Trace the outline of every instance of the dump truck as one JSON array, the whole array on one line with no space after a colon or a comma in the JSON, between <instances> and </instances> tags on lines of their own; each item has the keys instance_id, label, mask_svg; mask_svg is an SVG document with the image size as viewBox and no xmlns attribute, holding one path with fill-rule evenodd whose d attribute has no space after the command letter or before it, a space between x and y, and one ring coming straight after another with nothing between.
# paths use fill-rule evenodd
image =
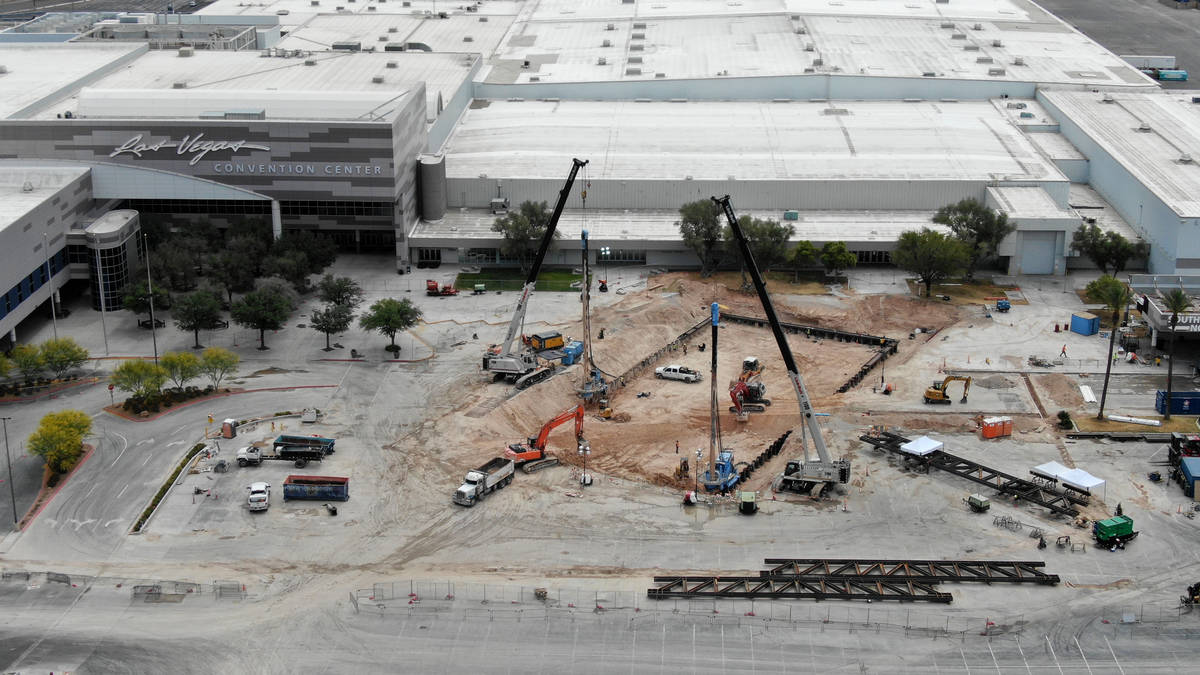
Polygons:
<instances>
[{"instance_id":1,"label":"dump truck","mask_svg":"<svg viewBox=\"0 0 1200 675\"><path fill-rule=\"evenodd\" d=\"M249 465L259 465L265 460L273 460L292 461L297 468L302 468L312 461L321 462L326 454L323 450L304 447L285 446L277 448L260 448L253 446L246 446L237 451L237 462L240 467L245 467Z\"/></svg>"},{"instance_id":2,"label":"dump truck","mask_svg":"<svg viewBox=\"0 0 1200 675\"><path fill-rule=\"evenodd\" d=\"M515 464L512 459L497 457L480 467L467 472L463 483L456 491L453 497L454 503L469 507L474 506L476 502L482 500L486 494L502 488L511 483L514 474Z\"/></svg>"},{"instance_id":3,"label":"dump truck","mask_svg":"<svg viewBox=\"0 0 1200 675\"><path fill-rule=\"evenodd\" d=\"M289 475L283 483L283 500L298 499L332 501L345 501L349 499L348 477L320 476Z\"/></svg>"},{"instance_id":4,"label":"dump truck","mask_svg":"<svg viewBox=\"0 0 1200 675\"><path fill-rule=\"evenodd\" d=\"M1136 538L1139 533L1133 529L1133 519L1123 514L1112 518L1093 522L1093 536L1099 545L1110 548L1115 547L1123 548L1124 544Z\"/></svg>"},{"instance_id":5,"label":"dump truck","mask_svg":"<svg viewBox=\"0 0 1200 675\"><path fill-rule=\"evenodd\" d=\"M278 435L273 442L273 447L277 450L287 447L292 448L307 448L322 451L325 455L332 454L335 450L335 439L320 437L321 436L289 435Z\"/></svg>"}]
</instances>

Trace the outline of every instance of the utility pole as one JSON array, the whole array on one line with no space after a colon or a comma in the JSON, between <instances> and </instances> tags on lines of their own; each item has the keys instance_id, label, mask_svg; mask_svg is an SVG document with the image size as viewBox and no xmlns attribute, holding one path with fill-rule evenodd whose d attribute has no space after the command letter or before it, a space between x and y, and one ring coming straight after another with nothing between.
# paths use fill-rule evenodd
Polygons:
<instances>
[{"instance_id":1,"label":"utility pole","mask_svg":"<svg viewBox=\"0 0 1200 675\"><path fill-rule=\"evenodd\" d=\"M18 522L15 498L15 487L13 483L10 454L7 433L7 421L11 420L11 417L0 417L0 421L3 425L3 432L5 443L5 450L10 491L10 496L12 503L13 522L15 526Z\"/></svg>"},{"instance_id":2,"label":"utility pole","mask_svg":"<svg viewBox=\"0 0 1200 675\"><path fill-rule=\"evenodd\" d=\"M152 329L152 340L154 355L154 360L156 367L158 364L158 355L156 337L156 330L154 310L153 294L150 263L150 251L146 234L142 232L147 271L148 291L151 331Z\"/></svg>"},{"instance_id":3,"label":"utility pole","mask_svg":"<svg viewBox=\"0 0 1200 675\"><path fill-rule=\"evenodd\" d=\"M43 242L44 261L46 272L46 282L50 289L50 296L52 312L52 322L54 338L57 340L58 336L57 331L57 322L56 320L57 310L55 302L55 290L52 283L52 275L48 257L48 234L43 231Z\"/></svg>"}]
</instances>

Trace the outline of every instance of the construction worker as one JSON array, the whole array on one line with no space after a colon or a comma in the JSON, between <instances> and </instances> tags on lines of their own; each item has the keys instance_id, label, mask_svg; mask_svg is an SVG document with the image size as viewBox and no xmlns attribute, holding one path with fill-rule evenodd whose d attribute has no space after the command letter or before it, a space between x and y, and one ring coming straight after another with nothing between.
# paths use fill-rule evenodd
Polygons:
<instances>
[{"instance_id":1,"label":"construction worker","mask_svg":"<svg viewBox=\"0 0 1200 675\"><path fill-rule=\"evenodd\" d=\"M1064 344L1062 347L1060 354L1060 357L1067 357L1067 346Z\"/></svg>"},{"instance_id":2,"label":"construction worker","mask_svg":"<svg viewBox=\"0 0 1200 675\"><path fill-rule=\"evenodd\" d=\"M678 440L676 440L675 445L675 454L679 455L679 449L680 445Z\"/></svg>"}]
</instances>

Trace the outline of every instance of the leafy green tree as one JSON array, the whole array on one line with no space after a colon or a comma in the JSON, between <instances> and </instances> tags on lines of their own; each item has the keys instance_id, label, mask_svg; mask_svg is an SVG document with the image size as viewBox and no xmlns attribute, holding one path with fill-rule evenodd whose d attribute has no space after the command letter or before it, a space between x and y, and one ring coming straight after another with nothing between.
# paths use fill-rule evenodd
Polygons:
<instances>
[{"instance_id":1,"label":"leafy green tree","mask_svg":"<svg viewBox=\"0 0 1200 675\"><path fill-rule=\"evenodd\" d=\"M196 287L196 267L193 254L182 247L176 239L172 240L155 250L152 254L153 263L152 268L155 276L164 280L172 291L186 291Z\"/></svg>"},{"instance_id":2,"label":"leafy green tree","mask_svg":"<svg viewBox=\"0 0 1200 675\"><path fill-rule=\"evenodd\" d=\"M41 351L36 346L28 344L22 344L16 346L11 353L12 362L27 382L32 381L45 367Z\"/></svg>"},{"instance_id":3,"label":"leafy green tree","mask_svg":"<svg viewBox=\"0 0 1200 675\"><path fill-rule=\"evenodd\" d=\"M47 340L40 345L39 349L42 362L47 369L51 371L56 379L61 379L64 374L83 365L89 358L89 352L82 347L71 337L60 338Z\"/></svg>"},{"instance_id":4,"label":"leafy green tree","mask_svg":"<svg viewBox=\"0 0 1200 675\"><path fill-rule=\"evenodd\" d=\"M12 367L12 362L4 356L0 354L0 377L6 377L10 371Z\"/></svg>"},{"instance_id":5,"label":"leafy green tree","mask_svg":"<svg viewBox=\"0 0 1200 675\"><path fill-rule=\"evenodd\" d=\"M1186 312L1192 305L1191 299L1185 292L1178 288L1174 288L1162 295L1162 302L1166 311L1171 312L1170 325L1171 330L1168 355L1167 404L1164 419L1169 421L1171 417L1170 403L1172 394L1172 384L1176 337L1176 329L1178 322L1179 314Z\"/></svg>"},{"instance_id":6,"label":"leafy green tree","mask_svg":"<svg viewBox=\"0 0 1200 675\"><path fill-rule=\"evenodd\" d=\"M1127 287L1118 280L1110 276L1105 275L1088 284L1085 289L1085 293L1090 301L1103 304L1112 314L1112 328L1106 361L1106 369L1099 411L1097 415L1097 420L1102 420L1106 403L1106 398L1111 374L1112 356L1115 346L1116 336L1119 331L1121 313L1129 305L1132 296Z\"/></svg>"},{"instance_id":7,"label":"leafy green tree","mask_svg":"<svg viewBox=\"0 0 1200 675\"><path fill-rule=\"evenodd\" d=\"M231 223L226 235L231 246L235 240L252 240L258 244L258 256L264 255L269 248L274 244L275 239L271 223L262 218L247 218Z\"/></svg>"},{"instance_id":8,"label":"leafy green tree","mask_svg":"<svg viewBox=\"0 0 1200 675\"><path fill-rule=\"evenodd\" d=\"M795 231L794 226L769 219L759 219L748 216L740 216L739 224L756 265L764 276L774 266L785 261L788 255L788 241ZM735 259L741 259L736 240L731 229L726 225L723 230L725 245ZM745 261L741 261L742 279L743 287L747 284L745 273Z\"/></svg>"},{"instance_id":9,"label":"leafy green tree","mask_svg":"<svg viewBox=\"0 0 1200 675\"><path fill-rule=\"evenodd\" d=\"M148 284L144 279L126 287L122 302L123 308L130 311L136 315L150 313L150 294L148 290ZM171 305L170 295L167 289L161 284L157 282L153 284L153 305L155 312L169 309Z\"/></svg>"},{"instance_id":10,"label":"leafy green tree","mask_svg":"<svg viewBox=\"0 0 1200 675\"><path fill-rule=\"evenodd\" d=\"M149 361L138 359L131 359L122 362L113 372L110 376L110 383L119 390L125 391L137 396L141 396L158 391L166 380L168 375L164 368Z\"/></svg>"},{"instance_id":11,"label":"leafy green tree","mask_svg":"<svg viewBox=\"0 0 1200 675\"><path fill-rule=\"evenodd\" d=\"M263 263L263 270L268 275L283 279L290 283L298 292L302 293L308 290L308 278L314 270L305 253L298 250L285 250L268 257Z\"/></svg>"},{"instance_id":12,"label":"leafy green tree","mask_svg":"<svg viewBox=\"0 0 1200 675\"><path fill-rule=\"evenodd\" d=\"M30 453L41 457L53 473L60 474L72 469L83 454L83 439L91 430L91 419L85 413L75 410L65 410L45 415L39 423L38 429L27 439L27 446Z\"/></svg>"},{"instance_id":13,"label":"leafy green tree","mask_svg":"<svg viewBox=\"0 0 1200 675\"><path fill-rule=\"evenodd\" d=\"M310 266L310 273L318 273L333 264L337 257L337 245L330 239L317 236L310 231L305 230L285 231L280 239L274 242L271 248L272 255L282 255L288 253L302 253Z\"/></svg>"},{"instance_id":14,"label":"leafy green tree","mask_svg":"<svg viewBox=\"0 0 1200 675\"><path fill-rule=\"evenodd\" d=\"M501 251L505 256L516 259L519 263L523 272L528 273L533 261L534 256L549 224L552 214L546 202L525 201L520 204L519 208L496 219L490 229L502 235ZM556 229L554 238L559 238L560 234Z\"/></svg>"},{"instance_id":15,"label":"leafy green tree","mask_svg":"<svg viewBox=\"0 0 1200 675\"><path fill-rule=\"evenodd\" d=\"M811 241L806 240L802 240L795 245L789 253L789 262L795 266L801 266L810 264L818 258L818 253Z\"/></svg>"},{"instance_id":16,"label":"leafy green tree","mask_svg":"<svg viewBox=\"0 0 1200 675\"><path fill-rule=\"evenodd\" d=\"M202 354L200 364L200 371L210 378L214 389L218 389L222 380L235 372L240 361L240 357L234 352L218 347L208 347Z\"/></svg>"},{"instance_id":17,"label":"leafy green tree","mask_svg":"<svg viewBox=\"0 0 1200 675\"><path fill-rule=\"evenodd\" d=\"M208 263L211 275L225 291L227 302L233 304L233 293L243 293L253 289L260 258L255 253L244 248L236 248L232 247L219 251L211 256ZM247 245L261 247L256 240L246 239Z\"/></svg>"},{"instance_id":18,"label":"leafy green tree","mask_svg":"<svg viewBox=\"0 0 1200 675\"><path fill-rule=\"evenodd\" d=\"M203 275L214 241L212 237L216 229L206 221L203 228L199 222L189 226L188 234L173 236L168 245L181 251L191 260L193 275Z\"/></svg>"},{"instance_id":19,"label":"leafy green tree","mask_svg":"<svg viewBox=\"0 0 1200 675\"><path fill-rule=\"evenodd\" d=\"M172 311L175 327L180 330L194 332L194 348L198 349L203 347L199 342L199 331L204 330L212 330L221 326L221 302L219 297L207 290L199 290L178 298Z\"/></svg>"},{"instance_id":20,"label":"leafy green tree","mask_svg":"<svg viewBox=\"0 0 1200 675\"><path fill-rule=\"evenodd\" d=\"M832 272L832 276L837 277L840 271L856 265L857 261L857 255L849 250L844 242L840 241L832 241L823 245L820 253L822 264Z\"/></svg>"},{"instance_id":21,"label":"leafy green tree","mask_svg":"<svg viewBox=\"0 0 1200 675\"><path fill-rule=\"evenodd\" d=\"M179 389L183 389L187 382L199 376L201 372L201 361L193 352L166 352L160 359L160 365L165 371L167 376L175 385Z\"/></svg>"},{"instance_id":22,"label":"leafy green tree","mask_svg":"<svg viewBox=\"0 0 1200 675\"><path fill-rule=\"evenodd\" d=\"M311 313L310 323L315 330L325 334L326 340L326 347L323 351L331 351L330 340L331 334L345 332L350 326L353 319L353 310L349 305L329 304L322 310L316 310Z\"/></svg>"},{"instance_id":23,"label":"leafy green tree","mask_svg":"<svg viewBox=\"0 0 1200 675\"><path fill-rule=\"evenodd\" d=\"M968 198L939 209L932 218L932 222L949 226L956 237L965 244L968 252L968 259L966 265L966 278L971 281L979 264L995 257L1000 243L1005 237L1016 229L1015 225L1009 223L1007 214L991 209L973 198Z\"/></svg>"},{"instance_id":24,"label":"leafy green tree","mask_svg":"<svg viewBox=\"0 0 1200 675\"><path fill-rule=\"evenodd\" d=\"M704 199L682 205L679 210L681 218L677 225L684 244L694 252L700 260L702 277L712 276L720 261L721 246L724 229L720 222L722 212L720 207L710 199Z\"/></svg>"},{"instance_id":25,"label":"leafy green tree","mask_svg":"<svg viewBox=\"0 0 1200 675\"><path fill-rule=\"evenodd\" d=\"M323 303L334 305L342 305L351 308L357 307L363 299L364 292L359 283L348 277L336 277L327 273L317 284L318 296Z\"/></svg>"},{"instance_id":26,"label":"leafy green tree","mask_svg":"<svg viewBox=\"0 0 1200 675\"><path fill-rule=\"evenodd\" d=\"M1093 223L1077 228L1072 240L1072 247L1091 260L1106 275L1111 267L1114 275L1124 270L1130 259L1147 257L1149 251L1149 245L1143 241L1131 242L1119 233L1111 231L1105 232Z\"/></svg>"},{"instance_id":27,"label":"leafy green tree","mask_svg":"<svg viewBox=\"0 0 1200 675\"><path fill-rule=\"evenodd\" d=\"M236 323L245 327L259 331L260 343L260 350L270 349L265 344L265 330L280 330L294 308L292 301L285 295L276 289L268 287L257 289L246 294L231 306L231 316Z\"/></svg>"},{"instance_id":28,"label":"leafy green tree","mask_svg":"<svg viewBox=\"0 0 1200 675\"><path fill-rule=\"evenodd\" d=\"M931 295L932 285L953 275L965 266L969 255L965 245L959 239L925 228L919 231L909 231L902 233L892 257L897 266L915 274L919 283L924 284L926 298Z\"/></svg>"},{"instance_id":29,"label":"leafy green tree","mask_svg":"<svg viewBox=\"0 0 1200 675\"><path fill-rule=\"evenodd\" d=\"M386 298L373 303L368 311L360 317L359 324L365 330L376 331L388 337L391 341L387 351L395 352L400 350L395 343L395 337L396 333L407 329L415 325L422 315L421 310L411 303L409 299L398 300Z\"/></svg>"}]
</instances>

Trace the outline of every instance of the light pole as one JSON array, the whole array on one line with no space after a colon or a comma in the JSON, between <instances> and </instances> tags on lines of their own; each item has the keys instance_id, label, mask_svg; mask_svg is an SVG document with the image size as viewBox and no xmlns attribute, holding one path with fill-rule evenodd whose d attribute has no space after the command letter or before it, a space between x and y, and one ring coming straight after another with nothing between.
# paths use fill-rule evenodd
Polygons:
<instances>
[{"instance_id":1,"label":"light pole","mask_svg":"<svg viewBox=\"0 0 1200 675\"><path fill-rule=\"evenodd\" d=\"M156 331L154 309L153 294L150 263L150 251L146 234L142 232L147 271L148 293L150 317L150 324L152 332L152 341L155 365L158 366L158 357L156 337Z\"/></svg>"},{"instance_id":2,"label":"light pole","mask_svg":"<svg viewBox=\"0 0 1200 675\"><path fill-rule=\"evenodd\" d=\"M106 306L106 300L101 258L98 239L95 240L97 248L95 250L96 270L102 325L102 331L105 347L105 353L107 357L110 353L107 339L106 318L105 320Z\"/></svg>"},{"instance_id":3,"label":"light pole","mask_svg":"<svg viewBox=\"0 0 1200 675\"><path fill-rule=\"evenodd\" d=\"M589 486L593 481L587 471L587 459L590 454L590 444L586 441L582 441L578 447L578 453L583 459L583 472L580 478L581 486Z\"/></svg>"},{"instance_id":4,"label":"light pole","mask_svg":"<svg viewBox=\"0 0 1200 675\"><path fill-rule=\"evenodd\" d=\"M58 339L56 318L57 312L55 302L55 290L52 283L52 276L48 256L48 234L43 231L43 239L44 243L43 247L45 268L46 268L46 282L50 289L50 296L52 312L52 322L54 338Z\"/></svg>"},{"instance_id":5,"label":"light pole","mask_svg":"<svg viewBox=\"0 0 1200 675\"><path fill-rule=\"evenodd\" d=\"M10 497L12 502L13 522L15 526L18 523L15 498L15 487L13 483L11 464L11 460L9 452L9 446L7 434L7 423L12 417L0 417L0 420L3 424L3 432L5 443L5 450L10 491Z\"/></svg>"},{"instance_id":6,"label":"light pole","mask_svg":"<svg viewBox=\"0 0 1200 675\"><path fill-rule=\"evenodd\" d=\"M604 246L599 249L599 253L603 258L605 262L604 275L603 281L607 286L608 268L611 257L611 248L608 246Z\"/></svg>"}]
</instances>

